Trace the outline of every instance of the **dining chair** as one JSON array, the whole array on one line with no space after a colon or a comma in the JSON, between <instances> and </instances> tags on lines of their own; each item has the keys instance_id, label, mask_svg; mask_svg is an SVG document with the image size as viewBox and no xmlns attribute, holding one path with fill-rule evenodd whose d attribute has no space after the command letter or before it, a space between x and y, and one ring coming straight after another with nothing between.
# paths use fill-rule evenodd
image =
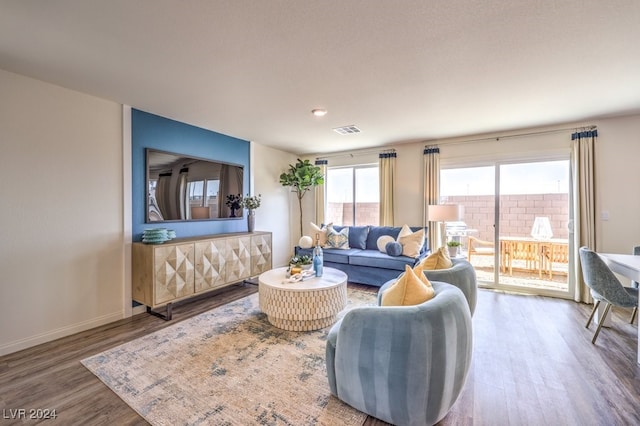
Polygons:
<instances>
[{"instance_id":1,"label":"dining chair","mask_svg":"<svg viewBox=\"0 0 640 426\"><path fill-rule=\"evenodd\" d=\"M589 327L595 313L601 302L605 302L605 307L603 315L599 321L598 326L593 337L592 342L594 344L600 332L601 328L612 305L628 308L634 308L630 323L633 323L637 312L638 300L638 288L624 287L615 275L597 253L585 247L581 247L579 250L582 272L584 281L589 288L592 296L595 301L594 307L585 327Z\"/></svg>"}]
</instances>

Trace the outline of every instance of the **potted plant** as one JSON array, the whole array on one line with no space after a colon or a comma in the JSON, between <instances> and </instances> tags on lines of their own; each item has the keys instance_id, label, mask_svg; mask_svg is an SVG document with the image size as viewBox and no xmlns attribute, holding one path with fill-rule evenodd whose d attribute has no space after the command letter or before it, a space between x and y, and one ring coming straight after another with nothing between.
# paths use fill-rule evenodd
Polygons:
<instances>
[{"instance_id":1,"label":"potted plant","mask_svg":"<svg viewBox=\"0 0 640 426\"><path fill-rule=\"evenodd\" d=\"M310 163L310 160L304 160L298 159L295 165L289 165L289 171L281 174L279 178L282 186L291 187L291 191L295 192L298 200L300 215L300 236L303 236L302 217L302 197L313 187L324 183L324 176L322 175L321 168Z\"/></svg>"},{"instance_id":2,"label":"potted plant","mask_svg":"<svg viewBox=\"0 0 640 426\"><path fill-rule=\"evenodd\" d=\"M253 232L255 224L255 211L261 204L261 193L256 196L251 196L250 197L248 193L241 201L241 206L248 210L247 222L248 220L248 232Z\"/></svg>"},{"instance_id":3,"label":"potted plant","mask_svg":"<svg viewBox=\"0 0 640 426\"><path fill-rule=\"evenodd\" d=\"M290 260L289 264L290 266L290 272L292 275L300 272L303 270L307 270L311 269L313 260L311 256L307 255L294 255Z\"/></svg>"},{"instance_id":4,"label":"potted plant","mask_svg":"<svg viewBox=\"0 0 640 426\"><path fill-rule=\"evenodd\" d=\"M448 249L450 257L456 257L458 253L458 249L461 245L462 244L458 241L452 240L448 242L447 243Z\"/></svg>"}]
</instances>

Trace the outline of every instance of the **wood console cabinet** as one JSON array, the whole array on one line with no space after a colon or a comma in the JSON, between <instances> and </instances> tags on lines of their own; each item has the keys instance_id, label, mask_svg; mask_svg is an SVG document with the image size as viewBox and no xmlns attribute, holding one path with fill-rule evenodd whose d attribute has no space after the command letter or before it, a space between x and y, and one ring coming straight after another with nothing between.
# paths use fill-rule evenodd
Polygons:
<instances>
[{"instance_id":1,"label":"wood console cabinet","mask_svg":"<svg viewBox=\"0 0 640 426\"><path fill-rule=\"evenodd\" d=\"M132 294L134 300L147 306L147 311L185 298L236 283L257 275L272 268L272 260L271 233L258 231L250 233L223 234L199 237L175 239L156 246L137 242L132 246ZM171 311L168 305L166 319L170 319Z\"/></svg>"}]
</instances>

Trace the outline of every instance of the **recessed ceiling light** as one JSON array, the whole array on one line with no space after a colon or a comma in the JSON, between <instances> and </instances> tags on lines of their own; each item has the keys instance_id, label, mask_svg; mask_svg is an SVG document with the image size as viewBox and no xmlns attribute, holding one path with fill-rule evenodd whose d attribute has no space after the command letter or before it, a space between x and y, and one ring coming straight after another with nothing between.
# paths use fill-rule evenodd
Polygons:
<instances>
[{"instance_id":1,"label":"recessed ceiling light","mask_svg":"<svg viewBox=\"0 0 640 426\"><path fill-rule=\"evenodd\" d=\"M314 116L321 117L327 114L327 110L325 109L317 108L319 109L313 109L311 112Z\"/></svg>"}]
</instances>

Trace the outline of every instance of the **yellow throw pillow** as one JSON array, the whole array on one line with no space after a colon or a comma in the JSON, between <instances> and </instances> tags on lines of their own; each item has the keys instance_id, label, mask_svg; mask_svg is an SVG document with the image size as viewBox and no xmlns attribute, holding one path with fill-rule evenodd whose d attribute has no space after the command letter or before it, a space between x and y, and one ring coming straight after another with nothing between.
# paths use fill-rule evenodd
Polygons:
<instances>
[{"instance_id":1,"label":"yellow throw pillow","mask_svg":"<svg viewBox=\"0 0 640 426\"><path fill-rule=\"evenodd\" d=\"M321 247L325 247L327 243L327 236L328 228L334 224L332 223L326 225L321 228L312 222L310 224L311 229L308 235L312 237L314 247L316 244L316 238L319 238L319 244Z\"/></svg>"},{"instance_id":2,"label":"yellow throw pillow","mask_svg":"<svg viewBox=\"0 0 640 426\"><path fill-rule=\"evenodd\" d=\"M408 306L421 304L433 298L435 294L434 289L430 286L426 286L414 272L410 266L406 265L404 274L400 276L398 280L384 291L382 295L381 306Z\"/></svg>"},{"instance_id":3,"label":"yellow throw pillow","mask_svg":"<svg viewBox=\"0 0 640 426\"><path fill-rule=\"evenodd\" d=\"M418 257L424 243L424 228L421 229L415 232L411 232L408 226L404 225L399 235L397 241L403 246L402 255L410 257ZM408 234L405 230L405 227L409 232Z\"/></svg>"},{"instance_id":4,"label":"yellow throw pillow","mask_svg":"<svg viewBox=\"0 0 640 426\"><path fill-rule=\"evenodd\" d=\"M423 265L424 264L420 263L414 267L413 270L414 272L419 278L423 283L425 285L429 287L432 287L432 285L426 276L423 271L424 270Z\"/></svg>"},{"instance_id":5,"label":"yellow throw pillow","mask_svg":"<svg viewBox=\"0 0 640 426\"><path fill-rule=\"evenodd\" d=\"M453 264L449 255L447 247L441 247L435 252L431 254L421 262L422 270L426 270L447 269L453 266Z\"/></svg>"}]
</instances>

